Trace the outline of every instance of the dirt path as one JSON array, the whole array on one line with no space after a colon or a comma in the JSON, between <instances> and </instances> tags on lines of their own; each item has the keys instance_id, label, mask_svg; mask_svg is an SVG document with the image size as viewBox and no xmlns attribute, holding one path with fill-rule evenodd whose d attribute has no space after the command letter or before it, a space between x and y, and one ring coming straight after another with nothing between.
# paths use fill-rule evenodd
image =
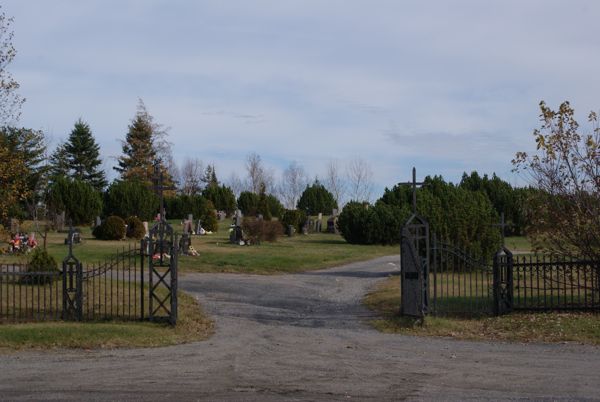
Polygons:
<instances>
[{"instance_id":1,"label":"dirt path","mask_svg":"<svg viewBox=\"0 0 600 402\"><path fill-rule=\"evenodd\" d=\"M181 281L181 288L197 296L216 320L217 332L210 341L164 348L103 351L73 351L29 352L0 356L0 395L3 399L138 400L233 400L237 401L294 400L371 400L434 399L600 399L600 348L573 345L531 345L470 342L379 334L364 322L371 314L360 305L360 297L377 281L397 271L398 256L326 270L297 275L265 276L210 274L186 275Z\"/></svg>"}]
</instances>

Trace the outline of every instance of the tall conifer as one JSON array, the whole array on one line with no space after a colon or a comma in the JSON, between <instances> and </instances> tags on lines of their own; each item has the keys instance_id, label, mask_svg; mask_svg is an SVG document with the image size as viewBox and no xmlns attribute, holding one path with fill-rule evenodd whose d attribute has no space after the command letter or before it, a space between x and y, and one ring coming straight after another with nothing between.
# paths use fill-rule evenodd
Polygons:
<instances>
[{"instance_id":1,"label":"tall conifer","mask_svg":"<svg viewBox=\"0 0 600 402\"><path fill-rule=\"evenodd\" d=\"M80 118L75 124L71 132L67 141L64 145L64 149L70 173L74 178L89 184L96 190L101 191L106 187L107 183L105 173L101 168L102 161L99 156L100 149L93 136L89 125Z\"/></svg>"}]
</instances>

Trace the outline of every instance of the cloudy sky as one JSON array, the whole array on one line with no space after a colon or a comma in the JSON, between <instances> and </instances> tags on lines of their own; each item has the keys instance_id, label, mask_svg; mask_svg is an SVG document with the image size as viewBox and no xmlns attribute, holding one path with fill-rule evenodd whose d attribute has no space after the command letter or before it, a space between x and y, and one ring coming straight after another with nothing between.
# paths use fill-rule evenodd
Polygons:
<instances>
[{"instance_id":1,"label":"cloudy sky","mask_svg":"<svg viewBox=\"0 0 600 402\"><path fill-rule=\"evenodd\" d=\"M156 120L168 127L176 161L194 156L216 165L218 176L224 179L236 170L242 177L245 155L256 151L275 172L280 172L292 161L300 162L312 177L324 174L327 161L334 157L343 162L360 156L372 165L378 196L382 188L409 179L411 166L416 166L420 175L439 174L455 182L464 171L495 172L515 184L521 180L510 173L514 152L533 148L532 130L538 126L538 104L541 99L554 107L569 99L583 122L590 110L600 110L600 23L600 1L550 1L382 1L321 0L223 1L116 1L4 0L3 11L14 18L15 46L19 54L9 69L21 85L20 93L27 98L20 124L45 131L56 141L66 137L79 116L89 123L102 148L106 168L111 169L140 97Z\"/></svg>"}]
</instances>

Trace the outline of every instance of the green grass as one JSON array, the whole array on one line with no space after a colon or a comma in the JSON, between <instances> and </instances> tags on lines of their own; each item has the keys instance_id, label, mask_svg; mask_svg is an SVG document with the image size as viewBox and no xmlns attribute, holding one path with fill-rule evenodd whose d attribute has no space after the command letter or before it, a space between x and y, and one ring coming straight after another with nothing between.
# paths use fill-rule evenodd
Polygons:
<instances>
[{"instance_id":1,"label":"green grass","mask_svg":"<svg viewBox=\"0 0 600 402\"><path fill-rule=\"evenodd\" d=\"M372 322L373 326L383 332L422 336L434 336L451 337L459 339L522 342L546 342L550 343L571 342L600 345L600 315L588 313L515 313L499 317L462 318L458 317L436 317L428 316L423 320L417 320L399 315L400 297L398 277L392 277L378 285L376 289L368 294L363 300L364 304L382 317Z\"/></svg>"},{"instance_id":2,"label":"green grass","mask_svg":"<svg viewBox=\"0 0 600 402\"><path fill-rule=\"evenodd\" d=\"M532 247L530 241L524 236L514 236L512 237L506 237L505 242L506 247L514 253L532 253Z\"/></svg>"},{"instance_id":3,"label":"green grass","mask_svg":"<svg viewBox=\"0 0 600 402\"><path fill-rule=\"evenodd\" d=\"M163 346L195 341L205 340L213 334L213 323L202 311L200 307L190 295L179 293L179 318L177 326L173 327L163 324L144 322L121 322L117 321L76 323L72 322L49 322L0 325L0 352L26 349L83 348L151 347Z\"/></svg>"},{"instance_id":4,"label":"green grass","mask_svg":"<svg viewBox=\"0 0 600 402\"><path fill-rule=\"evenodd\" d=\"M229 243L229 230L230 220L220 221L219 231L209 235L192 237L192 246L200 253L198 257L182 256L179 260L179 269L184 272L215 272L269 274L290 273L323 268L399 253L399 246L368 246L348 244L340 235L324 233L313 233L306 235L285 236L273 243L263 242L259 245L241 246ZM81 261L87 263L95 263L109 258L124 247L139 245L139 241L132 240L112 241L97 240L92 236L90 228L82 227L82 243L74 246L74 254ZM59 262L67 255L68 249L64 242L66 233L49 233L47 246L51 255ZM28 257L10 255L0 255L0 263L25 262ZM181 231L181 226L179 221L170 221L176 231Z\"/></svg>"},{"instance_id":5,"label":"green grass","mask_svg":"<svg viewBox=\"0 0 600 402\"><path fill-rule=\"evenodd\" d=\"M275 243L262 242L260 245L244 246L229 244L228 222L222 223L218 232L210 235L193 237L192 245L199 253L198 257L184 256L180 258L180 266L185 270L197 272L226 272L263 274L290 273L329 267L372 258L399 253L399 247L393 246L368 246L348 244L340 235L324 233L316 233L305 235L296 235L292 237L282 237Z\"/></svg>"}]
</instances>

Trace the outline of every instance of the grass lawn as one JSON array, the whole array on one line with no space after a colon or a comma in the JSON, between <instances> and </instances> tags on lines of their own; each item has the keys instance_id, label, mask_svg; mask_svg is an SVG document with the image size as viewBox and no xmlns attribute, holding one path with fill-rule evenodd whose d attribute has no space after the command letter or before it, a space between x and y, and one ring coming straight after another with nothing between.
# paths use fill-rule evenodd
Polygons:
<instances>
[{"instance_id":1,"label":"grass lawn","mask_svg":"<svg viewBox=\"0 0 600 402\"><path fill-rule=\"evenodd\" d=\"M366 246L349 244L339 235L323 233L319 233L281 237L278 241L273 243L263 242L259 245L245 246L234 245L229 243L229 221L221 222L220 230L216 233L204 236L194 236L192 240L193 247L201 254L197 257L181 256L180 265L185 270L197 272L225 272L263 274L290 273L329 267L372 258L399 253L399 247L393 246Z\"/></svg>"},{"instance_id":2,"label":"grass lawn","mask_svg":"<svg viewBox=\"0 0 600 402\"><path fill-rule=\"evenodd\" d=\"M81 348L150 347L170 345L207 339L213 332L213 323L202 311L199 305L190 295L179 293L179 319L176 328L168 325L146 322L121 322L117 321L76 323L70 322L47 322L0 325L0 351L5 352L26 349Z\"/></svg>"},{"instance_id":3,"label":"grass lawn","mask_svg":"<svg viewBox=\"0 0 600 402\"><path fill-rule=\"evenodd\" d=\"M507 237L505 240L506 247L514 253L531 253L532 248L530 242L527 237L523 236L515 236L511 237Z\"/></svg>"},{"instance_id":4,"label":"grass lawn","mask_svg":"<svg viewBox=\"0 0 600 402\"><path fill-rule=\"evenodd\" d=\"M365 246L348 244L340 235L320 233L290 237L285 236L273 243L264 242L259 245L245 246L229 244L229 230L230 220L221 221L219 231L209 235L192 237L192 245L199 253L198 257L181 256L179 262L180 272L219 272L265 274L289 273L324 268L399 253L399 246ZM95 240L89 227L81 227L82 243L74 246L74 254L81 261L87 263L96 263L111 257L120 249L138 245L139 241L130 240L114 241ZM49 233L47 247L51 255L59 262L66 256L68 249L64 242L66 233ZM27 260L26 256L5 255L0 255L0 264ZM171 221L176 233L182 229L179 221Z\"/></svg>"},{"instance_id":5,"label":"grass lawn","mask_svg":"<svg viewBox=\"0 0 600 402\"><path fill-rule=\"evenodd\" d=\"M515 313L499 317L465 318L426 317L422 323L410 318L399 316L400 295L399 288L399 277L392 277L378 285L376 289L368 294L363 301L369 308L379 313L382 318L372 321L373 326L379 330L385 332L422 336L434 336L451 337L459 339L522 342L546 342L550 343L571 342L600 345L600 315L587 313Z\"/></svg>"}]
</instances>

